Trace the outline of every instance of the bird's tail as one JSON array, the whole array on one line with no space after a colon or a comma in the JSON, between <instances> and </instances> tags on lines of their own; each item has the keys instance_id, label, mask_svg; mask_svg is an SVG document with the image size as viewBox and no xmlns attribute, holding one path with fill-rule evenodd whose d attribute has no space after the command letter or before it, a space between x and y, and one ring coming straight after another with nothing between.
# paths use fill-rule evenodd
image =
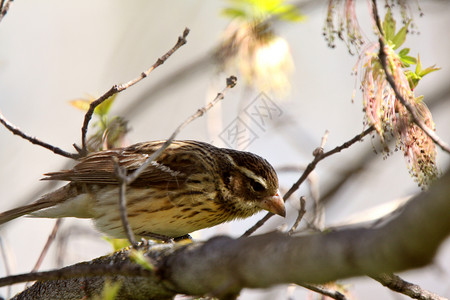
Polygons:
<instances>
[{"instance_id":1,"label":"bird's tail","mask_svg":"<svg viewBox=\"0 0 450 300\"><path fill-rule=\"evenodd\" d=\"M77 192L76 187L70 183L65 186L60 188L41 197L40 199L33 203L16 208L0 213L0 225L22 216L47 208L54 206L63 202L67 199L76 196Z\"/></svg>"}]
</instances>

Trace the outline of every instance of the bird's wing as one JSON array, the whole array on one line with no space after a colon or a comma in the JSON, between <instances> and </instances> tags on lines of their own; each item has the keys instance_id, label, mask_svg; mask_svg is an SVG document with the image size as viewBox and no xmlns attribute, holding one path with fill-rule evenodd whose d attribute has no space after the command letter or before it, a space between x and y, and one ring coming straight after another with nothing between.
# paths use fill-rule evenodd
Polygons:
<instances>
[{"instance_id":1,"label":"bird's wing","mask_svg":"<svg viewBox=\"0 0 450 300\"><path fill-rule=\"evenodd\" d=\"M146 153L129 148L124 149L108 150L94 153L84 158L71 170L66 170L44 174L46 177L42 180L60 180L94 184L118 184L119 182L116 173L114 159L118 162L120 166L126 169L128 174L132 172L142 165L153 151ZM185 181L190 174L201 171L197 168L201 167L198 160L186 159L186 153L163 153L158 160L147 167L137 180L132 183L132 186L148 187L157 186L162 186L169 188L172 186L177 187L181 183Z\"/></svg>"}]
</instances>

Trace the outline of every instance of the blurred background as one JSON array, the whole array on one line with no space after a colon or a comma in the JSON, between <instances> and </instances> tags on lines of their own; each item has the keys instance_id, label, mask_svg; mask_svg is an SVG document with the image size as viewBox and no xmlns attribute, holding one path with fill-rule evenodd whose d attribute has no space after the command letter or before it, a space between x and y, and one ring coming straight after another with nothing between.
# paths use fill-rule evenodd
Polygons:
<instances>
[{"instance_id":1,"label":"blurred background","mask_svg":"<svg viewBox=\"0 0 450 300\"><path fill-rule=\"evenodd\" d=\"M351 56L344 43L337 41L334 49L329 48L322 34L327 14L327 1L292 1L300 10L299 22L274 20L270 25L278 43L258 54L270 64L258 71L273 75L269 81L248 82L258 74L246 71L257 62L234 61L223 63L227 35L241 25L220 13L230 4L225 1L120 1L114 0L90 1L24 0L14 2L0 25L0 110L8 120L29 134L71 152L73 143L79 144L84 113L70 105L70 100L100 96L112 86L135 78L173 46L186 26L191 30L186 44L145 80L117 95L110 114L124 116L130 129L124 142L131 143L168 138L178 125L222 90L229 75L238 76L238 85L226 93L225 99L205 116L195 121L180 133L177 139L194 139L253 152L264 157L278 170L282 189L287 190L300 176L303 168L313 159L312 151L319 146L325 131L329 130L325 151L338 146L364 130L361 93L359 89L359 77L351 75L358 56ZM379 211L383 214L388 206L421 191L407 170L402 152L395 152L387 158L373 151L378 148L377 140L367 137L360 143L319 163L311 177L289 201L287 218L274 217L256 233L266 232L285 224L291 226L297 215L299 195L306 195L310 212L312 198L324 195L339 182L348 179L326 201L322 225L331 226L350 222ZM450 1L420 1L422 18L415 2L409 7L420 34L408 35L405 44L415 56L418 52L424 66L436 64L443 69L424 78L415 93L424 96L435 120L438 136L450 142L450 58L450 41L448 37ZM68 167L68 160L22 139L0 127L0 212L33 201L51 187L40 181L42 174ZM0 235L8 264L0 260L0 276L28 272L32 269L54 225L55 220L22 218L0 228ZM57 237L42 265L43 270L91 259L112 251L111 245L102 239L89 220L67 219L61 225ZM425 268L400 274L403 278L443 296L450 297L450 243L448 240L441 248L433 264ZM390 291L369 278L354 278L341 281L356 299L408 299ZM266 290L244 290L241 299L314 299L313 293L304 289L281 286ZM194 238L204 239L220 233L238 237L265 214L261 213L245 221L233 222L195 233ZM361 0L355 8L365 38L375 40L367 3ZM450 158L438 149L438 167L445 172ZM258 119L254 112L265 105L265 119ZM21 283L12 287L12 295L24 288ZM244 130L246 135L238 139L232 134ZM0 296L7 297L9 289L1 288Z\"/></svg>"}]
</instances>

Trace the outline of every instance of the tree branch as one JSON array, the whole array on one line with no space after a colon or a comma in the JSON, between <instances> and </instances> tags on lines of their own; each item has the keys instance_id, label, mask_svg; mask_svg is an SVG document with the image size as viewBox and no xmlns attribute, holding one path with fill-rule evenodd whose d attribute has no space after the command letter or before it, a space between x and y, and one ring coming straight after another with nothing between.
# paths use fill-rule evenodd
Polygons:
<instances>
[{"instance_id":1,"label":"tree branch","mask_svg":"<svg viewBox=\"0 0 450 300\"><path fill-rule=\"evenodd\" d=\"M64 219L58 218L60 219L57 219L51 233L50 234L44 246L43 250L42 250L38 259L36 263L31 272L36 272L40 267L51 245L55 239L58 231L63 220Z\"/></svg>"},{"instance_id":2,"label":"tree branch","mask_svg":"<svg viewBox=\"0 0 450 300\"><path fill-rule=\"evenodd\" d=\"M404 280L398 276L394 274L388 274L384 273L376 276L370 276L375 280L379 282L383 285L396 292L401 293L414 299L427 300L447 300L447 298L442 297L433 293L423 289L419 286L415 284L410 283Z\"/></svg>"},{"instance_id":3,"label":"tree branch","mask_svg":"<svg viewBox=\"0 0 450 300\"><path fill-rule=\"evenodd\" d=\"M128 212L126 208L126 191L127 185L126 180L127 176L125 167L120 167L116 157L115 166L115 171L117 176L120 181L119 190L119 204L118 202L119 207L120 215L123 227L127 238L131 245L136 245L135 237L128 220Z\"/></svg>"},{"instance_id":4,"label":"tree branch","mask_svg":"<svg viewBox=\"0 0 450 300\"><path fill-rule=\"evenodd\" d=\"M1 0L0 5L0 22L1 22L3 18L7 13L13 0Z\"/></svg>"},{"instance_id":5,"label":"tree branch","mask_svg":"<svg viewBox=\"0 0 450 300\"><path fill-rule=\"evenodd\" d=\"M22 131L7 120L0 111L0 123L4 125L9 130L14 134L23 138L34 144L36 144L50 150L56 154L73 159L78 159L87 155L87 147L86 140L89 123L96 107L112 96L134 85L146 77L156 68L162 64L177 50L186 43L186 38L189 33L189 29L187 28L183 31L183 35L179 37L177 43L165 54L160 58L147 70L143 72L136 78L120 85L115 85L103 95L91 103L89 108L85 115L83 125L81 129L82 133L82 146L81 150L75 143L74 146L78 153L70 153L42 141L34 137L29 136ZM9 5L10 1L5 6Z\"/></svg>"},{"instance_id":6,"label":"tree branch","mask_svg":"<svg viewBox=\"0 0 450 300\"><path fill-rule=\"evenodd\" d=\"M81 131L82 131L82 148L78 150L81 157L85 156L87 153L86 137L89 123L96 107L109 98L115 94L119 93L128 88L134 85L146 77L156 68L161 65L176 51L182 46L186 43L186 38L189 33L189 29L185 28L183 35L179 37L176 44L165 54L154 63L150 68L143 72L136 78L125 83L119 85L115 85L110 88L107 92L97 99L91 103L89 109L86 113Z\"/></svg>"},{"instance_id":7,"label":"tree branch","mask_svg":"<svg viewBox=\"0 0 450 300\"><path fill-rule=\"evenodd\" d=\"M40 140L35 137L30 136L26 134L17 127L8 121L0 111L0 123L2 124L15 135L17 135L28 141L32 143L43 147L55 153L56 154L69 158L73 159L77 159L79 155L77 154L73 154L65 151L59 148L44 142Z\"/></svg>"},{"instance_id":8,"label":"tree branch","mask_svg":"<svg viewBox=\"0 0 450 300\"><path fill-rule=\"evenodd\" d=\"M350 140L341 145L336 147L328 152L323 153L323 148L321 152L316 150L314 152L315 156L312 162L308 164L308 165L301 176L285 194L283 197L284 201L287 201L290 196L298 189L303 182L315 168L318 162L325 158L341 151L349 147L355 143L360 140L374 130L373 125L361 133L357 135ZM245 232L242 237L249 236L262 226L265 222L271 218L274 214L269 212L260 220L254 225ZM322 143L324 143L325 139L322 139Z\"/></svg>"},{"instance_id":9,"label":"tree branch","mask_svg":"<svg viewBox=\"0 0 450 300\"><path fill-rule=\"evenodd\" d=\"M298 212L298 216L297 216L296 220L288 232L289 236L290 235L294 234L301 221L303 217L306 212L306 197L302 196L300 198L300 208Z\"/></svg>"},{"instance_id":10,"label":"tree branch","mask_svg":"<svg viewBox=\"0 0 450 300\"><path fill-rule=\"evenodd\" d=\"M330 290L322 286L318 285L315 285L303 283L298 285L315 292L331 298L333 299L340 300L347 300L347 298L343 294L338 291L336 291Z\"/></svg>"}]
</instances>

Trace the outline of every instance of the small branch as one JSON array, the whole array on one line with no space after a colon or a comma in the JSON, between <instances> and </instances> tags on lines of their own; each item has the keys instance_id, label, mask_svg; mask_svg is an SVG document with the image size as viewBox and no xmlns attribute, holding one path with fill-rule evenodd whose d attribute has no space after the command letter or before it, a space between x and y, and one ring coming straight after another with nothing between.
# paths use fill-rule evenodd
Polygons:
<instances>
[{"instance_id":1,"label":"small branch","mask_svg":"<svg viewBox=\"0 0 450 300\"><path fill-rule=\"evenodd\" d=\"M86 227L80 226L75 223L68 226L64 227L64 231L60 229L60 234L58 234L56 239L55 246L55 254L52 258L55 265L61 268L67 264L65 260L66 256L70 260L71 254L69 253L68 246L69 242L72 241L77 240L77 237L81 237L86 239L86 240L95 242L100 240L100 234ZM77 249L75 246L75 250Z\"/></svg>"},{"instance_id":2,"label":"small branch","mask_svg":"<svg viewBox=\"0 0 450 300\"><path fill-rule=\"evenodd\" d=\"M6 276L10 276L11 272L9 262L12 261L8 259L10 256L8 254L7 248L5 246L3 242L3 239L0 235L0 248L1 256L2 258ZM11 294L11 286L8 286L7 290L7 294L6 299L9 299Z\"/></svg>"},{"instance_id":3,"label":"small branch","mask_svg":"<svg viewBox=\"0 0 450 300\"><path fill-rule=\"evenodd\" d=\"M128 221L128 215L126 207L126 194L125 196L127 185L125 181L125 178L122 179L119 188L120 195L119 198L119 207L121 219L127 238L131 245L136 245L136 242L133 231L132 231Z\"/></svg>"},{"instance_id":4,"label":"small branch","mask_svg":"<svg viewBox=\"0 0 450 300\"><path fill-rule=\"evenodd\" d=\"M31 272L35 272L38 270L42 263L47 253L50 246L53 242L54 241L58 230L61 224L63 219L62 218L58 218L60 219L57 219L51 233L48 238L46 243L36 263Z\"/></svg>"},{"instance_id":5,"label":"small branch","mask_svg":"<svg viewBox=\"0 0 450 300\"><path fill-rule=\"evenodd\" d=\"M136 245L136 241L128 220L128 215L126 207L126 191L127 185L126 181L127 177L125 169L119 165L118 159L114 156L115 162L115 172L120 181L119 190L119 205L120 215L123 227L126 235L131 245Z\"/></svg>"},{"instance_id":6,"label":"small branch","mask_svg":"<svg viewBox=\"0 0 450 300\"><path fill-rule=\"evenodd\" d=\"M301 184L315 168L318 162L322 160L327 157L339 152L349 147L370 133L374 130L373 125L361 133L357 135L350 140L335 148L327 152L321 154L319 153L315 156L312 162L308 164L308 165L301 176L283 196L284 201L288 200L289 197L299 188ZM254 225L245 232L242 236L244 237L249 236L262 226L265 222L271 218L274 214L269 212L260 220Z\"/></svg>"},{"instance_id":7,"label":"small branch","mask_svg":"<svg viewBox=\"0 0 450 300\"><path fill-rule=\"evenodd\" d=\"M372 0L373 13L379 33L379 58L380 62L385 74L386 78L394 92L396 97L401 103L408 111L414 123L433 140L433 142L439 146L442 150L450 154L450 146L446 143L431 129L420 119L416 112L415 107L408 102L403 96L396 84L395 80L390 71L387 65L387 56L385 50L384 51L385 45L382 27L378 12L376 0Z\"/></svg>"},{"instance_id":8,"label":"small branch","mask_svg":"<svg viewBox=\"0 0 450 300\"><path fill-rule=\"evenodd\" d=\"M326 130L324 135L321 140L321 145L313 151L313 156L315 156L323 154L324 148L328 138L329 132L330 131Z\"/></svg>"},{"instance_id":9,"label":"small branch","mask_svg":"<svg viewBox=\"0 0 450 300\"><path fill-rule=\"evenodd\" d=\"M6 275L12 274L11 273L9 263L8 254L7 256L7 251L6 246L5 248L3 241L3 239L0 235L0 250L2 258L4 265Z\"/></svg>"},{"instance_id":10,"label":"small branch","mask_svg":"<svg viewBox=\"0 0 450 300\"><path fill-rule=\"evenodd\" d=\"M91 103L89 109L86 113L81 131L82 131L82 148L78 150L81 157L85 156L87 153L87 146L86 141L88 126L93 114L96 107L109 98L115 94L119 93L128 88L134 85L146 77L156 68L161 65L176 51L182 46L186 43L186 38L190 31L187 27L183 33L183 35L179 37L177 43L165 54L156 61L150 68L143 72L136 78L125 83L119 85L115 85L110 88L107 92L97 99Z\"/></svg>"},{"instance_id":11,"label":"small branch","mask_svg":"<svg viewBox=\"0 0 450 300\"><path fill-rule=\"evenodd\" d=\"M340 300L346 300L347 298L341 293L337 291L330 290L320 285L315 285L303 283L301 283L297 285L299 285L305 288L315 292L331 298L333 299Z\"/></svg>"},{"instance_id":12,"label":"small branch","mask_svg":"<svg viewBox=\"0 0 450 300\"><path fill-rule=\"evenodd\" d=\"M17 127L8 121L0 111L0 123L2 124L15 135L17 135L28 141L32 143L43 147L55 153L56 154L69 158L74 159L76 159L80 156L77 154L73 154L65 151L57 147L51 145L42 141L41 141L35 137L32 137L28 135L23 132Z\"/></svg>"},{"instance_id":13,"label":"small branch","mask_svg":"<svg viewBox=\"0 0 450 300\"><path fill-rule=\"evenodd\" d=\"M410 283L404 280L398 276L392 273L388 274L384 273L386 274L381 274L377 276L369 276L379 282L384 286L398 293L401 293L414 299L427 300L445 300L448 298L445 298L423 289L419 286L415 284Z\"/></svg>"},{"instance_id":14,"label":"small branch","mask_svg":"<svg viewBox=\"0 0 450 300\"><path fill-rule=\"evenodd\" d=\"M217 95L213 100L203 107L197 110L198 111L188 118L181 124L178 126L172 134L161 147L150 156L147 159L138 169L131 174L127 176L127 184L130 184L139 177L144 170L155 160L159 157L164 150L172 143L175 138L183 128L196 119L202 116L218 102L224 98L224 95L227 90L234 87L236 83L237 79L235 76L230 76L226 82L226 87L220 92Z\"/></svg>"},{"instance_id":15,"label":"small branch","mask_svg":"<svg viewBox=\"0 0 450 300\"><path fill-rule=\"evenodd\" d=\"M0 5L0 22L1 22L3 18L7 13L10 7L10 4L14 1L12 0L1 0Z\"/></svg>"},{"instance_id":16,"label":"small branch","mask_svg":"<svg viewBox=\"0 0 450 300\"><path fill-rule=\"evenodd\" d=\"M311 172L307 177L308 181L307 180L310 191L311 197L313 201L313 209L312 220L309 221L308 227L313 228L320 231L324 229L324 209L319 200L318 182L318 178L315 174ZM326 130L324 135L322 138L320 147L316 148L313 152L313 156L323 155L325 145L328 139L329 132L330 131Z\"/></svg>"},{"instance_id":17,"label":"small branch","mask_svg":"<svg viewBox=\"0 0 450 300\"><path fill-rule=\"evenodd\" d=\"M291 235L295 232L301 221L306 211L305 206L306 208L306 199L303 195L301 198L300 196L300 209L299 209L297 218L295 222L291 228L288 232L289 235Z\"/></svg>"}]
</instances>

